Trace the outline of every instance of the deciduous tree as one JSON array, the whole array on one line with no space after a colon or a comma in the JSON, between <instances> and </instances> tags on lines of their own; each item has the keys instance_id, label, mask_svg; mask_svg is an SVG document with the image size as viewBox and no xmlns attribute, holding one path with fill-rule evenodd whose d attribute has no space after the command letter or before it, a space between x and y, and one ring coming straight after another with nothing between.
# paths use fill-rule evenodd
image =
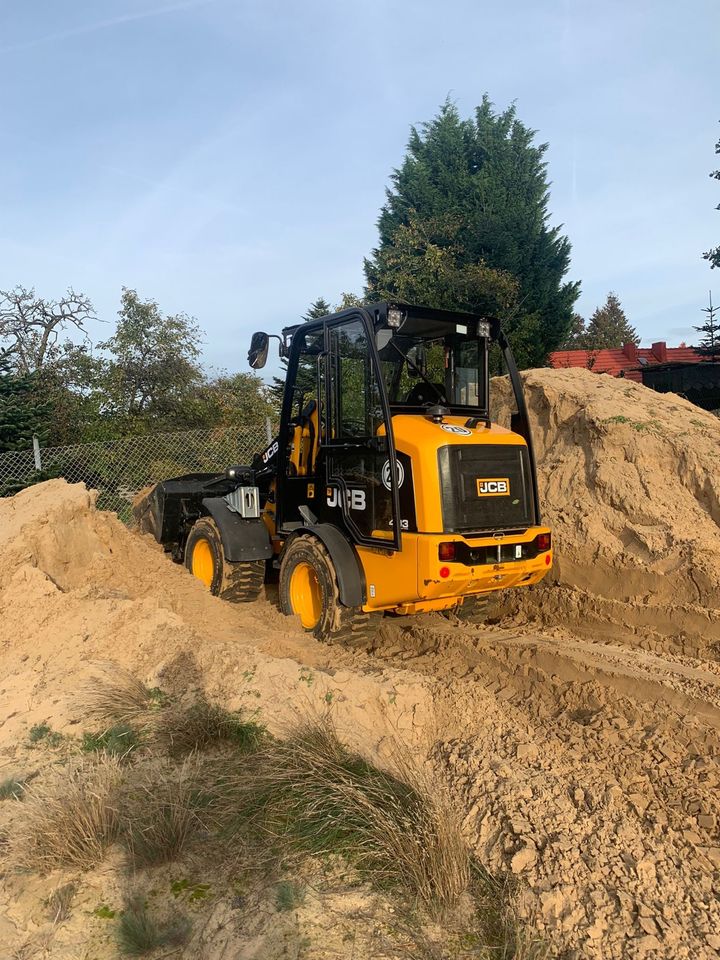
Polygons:
<instances>
[{"instance_id":1,"label":"deciduous tree","mask_svg":"<svg viewBox=\"0 0 720 960\"><path fill-rule=\"evenodd\" d=\"M193 319L182 313L165 317L155 301L141 299L135 290L123 288L118 323L113 336L98 344L98 348L107 352L98 384L105 398L103 412L106 420L111 419L123 433L132 425L136 430L152 425L154 429L179 428L186 424L185 407L194 390L205 381L199 360L200 355L201 331Z\"/></svg>"},{"instance_id":2,"label":"deciduous tree","mask_svg":"<svg viewBox=\"0 0 720 960\"><path fill-rule=\"evenodd\" d=\"M18 286L8 291L0 291L0 342L4 343L7 354L20 374L29 374L38 372L62 358L71 345L67 338L68 331L72 328L84 335L86 322L95 317L94 308L89 298L69 288L65 296L57 300L50 300L37 296L34 290Z\"/></svg>"}]
</instances>

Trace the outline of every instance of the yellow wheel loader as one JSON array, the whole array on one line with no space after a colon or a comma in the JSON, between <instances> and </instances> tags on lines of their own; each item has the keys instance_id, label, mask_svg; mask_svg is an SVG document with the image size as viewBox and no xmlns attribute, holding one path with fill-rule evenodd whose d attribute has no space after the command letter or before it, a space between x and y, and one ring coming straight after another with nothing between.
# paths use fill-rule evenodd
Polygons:
<instances>
[{"instance_id":1,"label":"yellow wheel loader","mask_svg":"<svg viewBox=\"0 0 720 960\"><path fill-rule=\"evenodd\" d=\"M194 474L159 483L135 508L136 520L216 595L238 603L257 599L267 574L278 571L280 608L320 639L363 640L372 620L383 614L402 615L439 611L471 621L490 592L535 584L545 576L552 564L551 532L541 521L531 435L521 382L508 342L497 319L389 302L366 305L286 328L279 337L281 356L287 359L287 373L278 436L247 465L230 466L220 475ZM517 404L509 430L490 420L489 353L494 343L503 355ZM252 369L265 366L271 337L265 333L255 333L248 356Z\"/></svg>"}]
</instances>

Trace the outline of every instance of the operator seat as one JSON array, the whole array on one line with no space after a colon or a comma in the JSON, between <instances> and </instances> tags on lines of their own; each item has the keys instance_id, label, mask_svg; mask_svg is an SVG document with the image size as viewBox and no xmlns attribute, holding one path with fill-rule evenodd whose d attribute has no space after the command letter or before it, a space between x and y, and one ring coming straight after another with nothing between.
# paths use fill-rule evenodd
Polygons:
<instances>
[{"instance_id":1,"label":"operator seat","mask_svg":"<svg viewBox=\"0 0 720 960\"><path fill-rule=\"evenodd\" d=\"M297 465L297 475L312 475L316 450L318 434L318 407L316 399L312 399L304 406L296 427L296 438L298 454Z\"/></svg>"},{"instance_id":2,"label":"operator seat","mask_svg":"<svg viewBox=\"0 0 720 960\"><path fill-rule=\"evenodd\" d=\"M428 404L434 404L445 400L445 389L441 384L437 383L430 384L423 382L417 382L411 389L408 394L405 402L410 405L421 406Z\"/></svg>"}]
</instances>

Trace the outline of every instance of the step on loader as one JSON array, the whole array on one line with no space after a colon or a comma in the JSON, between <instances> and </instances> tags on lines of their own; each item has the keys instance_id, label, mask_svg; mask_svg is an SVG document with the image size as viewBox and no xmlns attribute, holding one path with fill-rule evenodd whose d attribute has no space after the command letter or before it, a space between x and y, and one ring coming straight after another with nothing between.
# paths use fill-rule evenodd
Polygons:
<instances>
[{"instance_id":1,"label":"step on loader","mask_svg":"<svg viewBox=\"0 0 720 960\"><path fill-rule=\"evenodd\" d=\"M495 591L535 584L547 574L552 564L551 532L541 521L533 447L522 385L508 342L497 319L389 302L362 306L286 328L277 338L287 371L278 436L247 465L230 466L221 474L192 474L158 483L133 509L140 530L150 533L215 595L234 602L255 601L268 574L278 573L280 608L320 639L364 643L376 617L437 611L465 620L478 620L484 600ZM493 343L503 356L517 407L509 430L491 422L489 360ZM260 369L266 364L271 336L256 332L248 356L251 368Z\"/></svg>"}]
</instances>

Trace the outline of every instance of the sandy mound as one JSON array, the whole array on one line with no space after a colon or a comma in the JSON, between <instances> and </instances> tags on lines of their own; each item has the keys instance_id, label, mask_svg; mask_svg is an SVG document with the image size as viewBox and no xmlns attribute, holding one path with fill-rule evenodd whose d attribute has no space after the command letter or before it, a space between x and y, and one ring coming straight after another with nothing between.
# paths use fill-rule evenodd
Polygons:
<instances>
[{"instance_id":1,"label":"sandy mound","mask_svg":"<svg viewBox=\"0 0 720 960\"><path fill-rule=\"evenodd\" d=\"M688 651L720 641L720 419L673 394L659 394L640 385L583 370L531 370L523 377L535 438L543 514L552 527L556 545L555 585L537 589L525 605L547 621L568 620L575 626L623 626L649 637L670 638ZM500 421L507 420L509 393L507 382L496 381Z\"/></svg>"},{"instance_id":2,"label":"sandy mound","mask_svg":"<svg viewBox=\"0 0 720 960\"><path fill-rule=\"evenodd\" d=\"M93 493L56 479L0 501L0 703L0 776L52 776L79 752L79 736L86 728L77 692L92 660L116 660L149 685L172 691L196 688L228 708L256 711L272 732L281 734L287 720L296 714L330 709L342 740L374 759L397 747L421 761L429 756L454 791L470 845L490 870L517 876L524 916L562 960L621 960L651 956L675 960L720 956L720 669L714 661L673 654L662 657L609 642L619 630L602 619L607 609L619 622L638 625L641 612L671 635L677 617L717 630L707 608L718 607L717 473L708 478L718 426L688 404L592 375L537 370L527 375L544 483L544 500L559 548L559 584L534 594L568 620L586 604L605 643L593 643L556 627L544 633L517 627L464 631L432 616L387 623L371 655L318 644L266 600L239 608L215 599L150 540L132 535L113 515L96 512ZM102 905L119 906L122 865L111 859L87 875L45 878L8 871L0 879L0 943L20 955L76 960L78 941L100 960L113 956L108 921L96 912ZM314 896L294 927L287 956L361 958L381 955L342 907ZM277 937L261 945L251 917L235 913L237 897L219 895L194 906L203 937L178 958L238 956L272 960L279 954ZM78 882L76 911L67 923L50 924L44 902L55 883ZM59 746L30 743L29 729L42 722L64 737ZM0 803L0 839L22 813L21 802ZM351 908L375 929L370 901L356 892ZM656 406L653 429L639 429L641 402ZM691 457L683 446L681 412L694 439ZM661 503L650 491L662 489L662 468L672 484ZM158 875L167 895L173 873ZM284 940L283 917L270 927ZM631 511L628 501L637 494L642 504ZM676 407L676 421L659 410ZM191 882L214 882L199 872Z\"/></svg>"}]
</instances>

